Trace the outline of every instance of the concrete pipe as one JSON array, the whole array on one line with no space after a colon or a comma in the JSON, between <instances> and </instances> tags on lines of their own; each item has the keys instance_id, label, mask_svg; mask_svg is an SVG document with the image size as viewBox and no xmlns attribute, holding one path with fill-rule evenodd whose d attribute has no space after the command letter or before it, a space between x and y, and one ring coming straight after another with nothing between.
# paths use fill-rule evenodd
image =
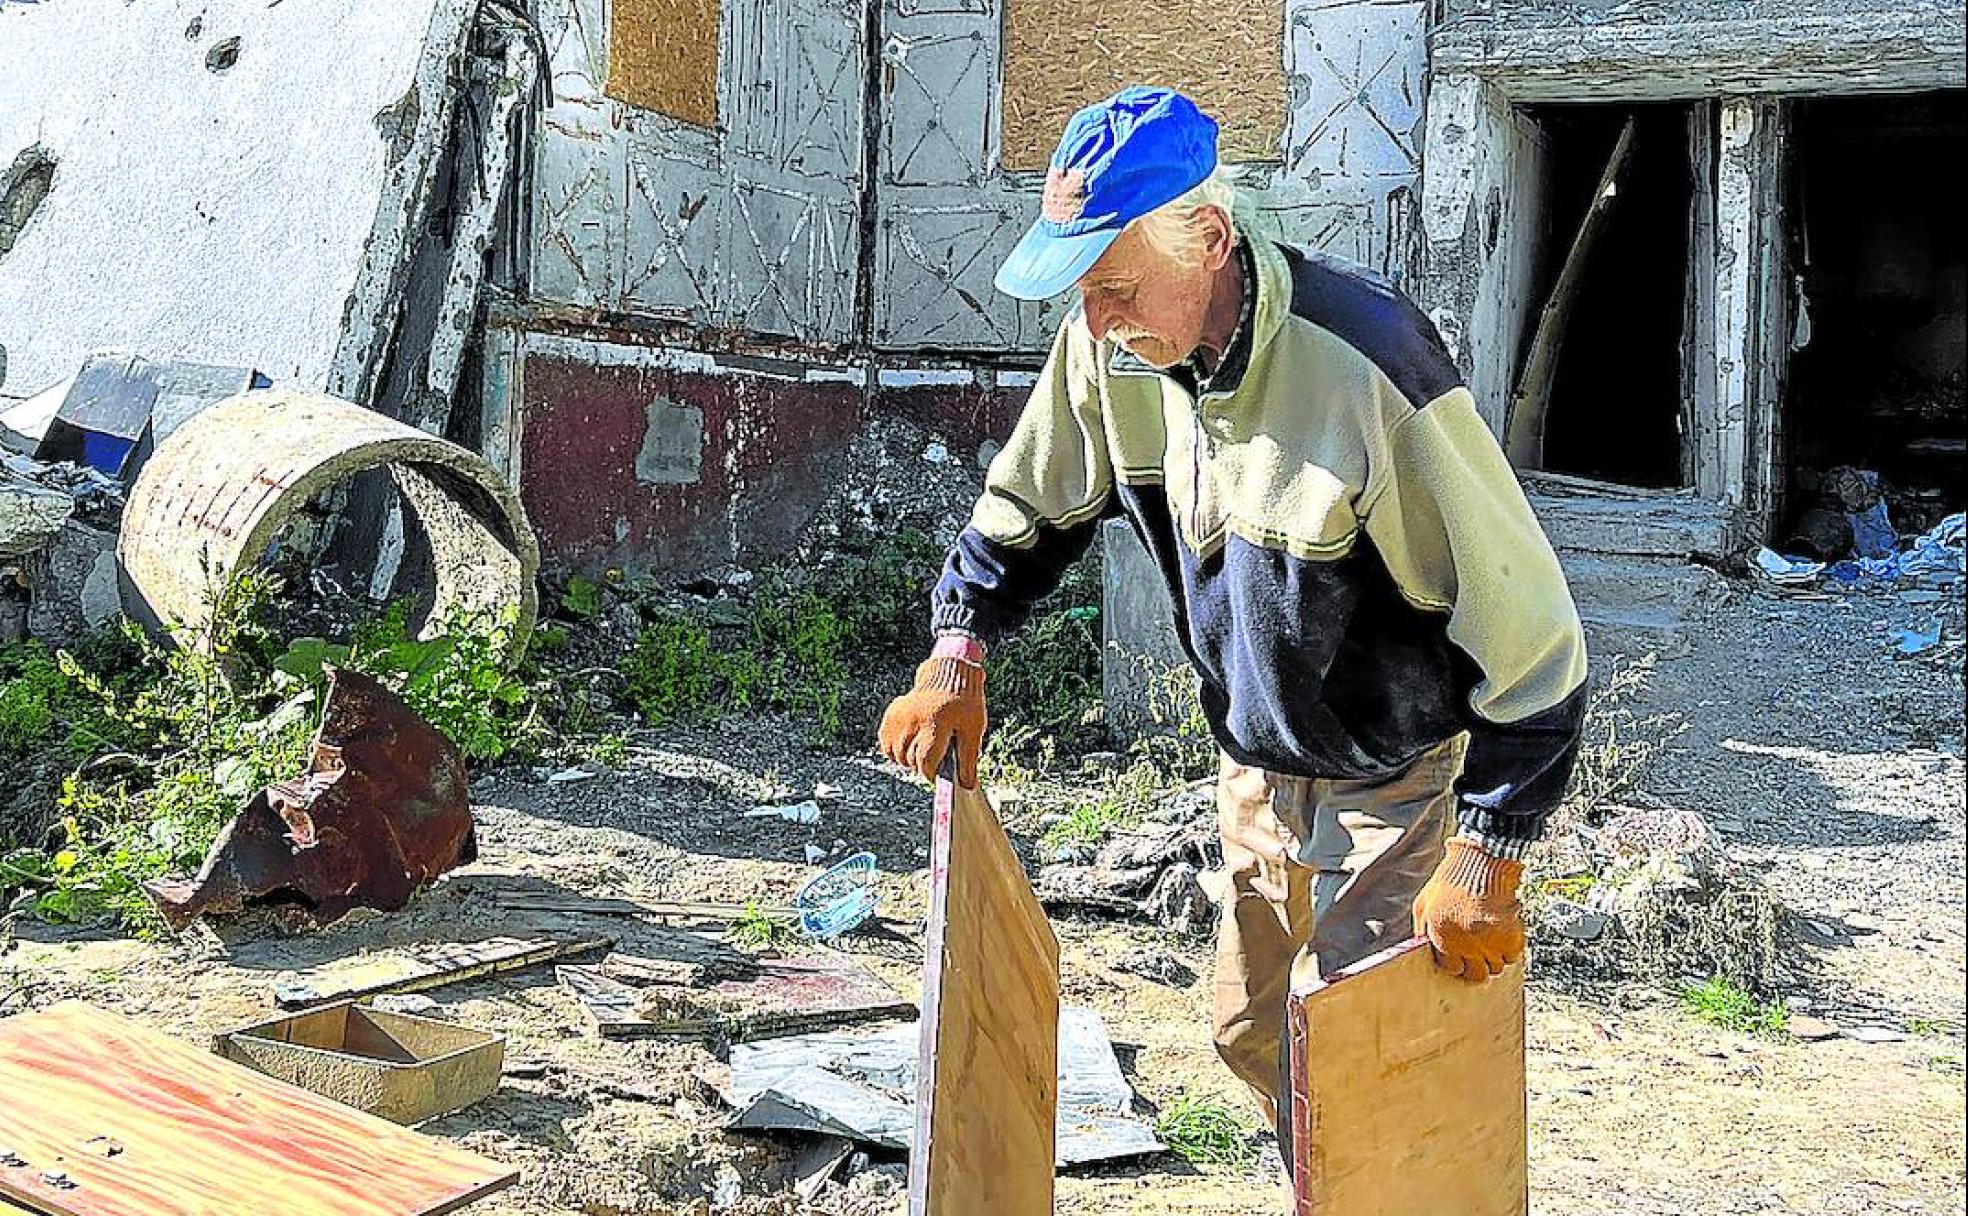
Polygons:
<instances>
[{"instance_id":1,"label":"concrete pipe","mask_svg":"<svg viewBox=\"0 0 1968 1216\"><path fill-rule=\"evenodd\" d=\"M172 433L143 467L127 501L117 552L130 585L160 623L200 630L209 624L217 594L237 571L257 563L286 524L319 493L370 470L386 469L428 535L435 580L429 622L442 622L454 612L497 612L517 607L514 651L523 648L536 620L539 547L516 495L479 455L342 399L306 392L277 390L245 393L203 410Z\"/></svg>"}]
</instances>

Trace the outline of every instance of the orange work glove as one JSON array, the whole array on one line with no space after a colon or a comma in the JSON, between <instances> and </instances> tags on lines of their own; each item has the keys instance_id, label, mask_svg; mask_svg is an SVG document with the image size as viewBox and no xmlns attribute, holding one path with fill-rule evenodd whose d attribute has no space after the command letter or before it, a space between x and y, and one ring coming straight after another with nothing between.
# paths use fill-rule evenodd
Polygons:
<instances>
[{"instance_id":1,"label":"orange work glove","mask_svg":"<svg viewBox=\"0 0 1968 1216\"><path fill-rule=\"evenodd\" d=\"M1479 983L1501 973L1506 966L1522 958L1525 947L1525 930L1517 894L1523 870L1522 862L1489 856L1469 840L1451 839L1444 858L1412 905L1415 931L1428 937L1439 965L1449 973Z\"/></svg>"},{"instance_id":2,"label":"orange work glove","mask_svg":"<svg viewBox=\"0 0 1968 1216\"><path fill-rule=\"evenodd\" d=\"M987 725L984 667L978 663L951 656L933 656L917 667L913 689L889 704L879 727L880 750L890 760L933 780L949 747L958 748L958 782L971 789L977 786L982 741Z\"/></svg>"}]
</instances>

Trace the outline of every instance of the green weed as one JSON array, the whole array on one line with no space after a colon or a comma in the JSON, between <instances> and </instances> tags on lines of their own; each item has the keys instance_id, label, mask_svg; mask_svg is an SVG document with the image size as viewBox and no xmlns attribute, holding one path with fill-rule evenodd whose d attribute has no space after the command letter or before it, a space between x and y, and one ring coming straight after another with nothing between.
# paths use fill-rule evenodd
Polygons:
<instances>
[{"instance_id":1,"label":"green weed","mask_svg":"<svg viewBox=\"0 0 1968 1216\"><path fill-rule=\"evenodd\" d=\"M790 920L769 915L754 902L748 901L744 912L727 926L724 936L727 940L744 949L760 952L794 944L799 940L798 930Z\"/></svg>"},{"instance_id":2,"label":"green weed","mask_svg":"<svg viewBox=\"0 0 1968 1216\"><path fill-rule=\"evenodd\" d=\"M1787 1003L1780 999L1768 1002L1760 1001L1746 989L1724 978L1713 977L1699 983L1686 984L1679 993L1683 1008L1698 1020L1720 1028L1749 1034L1772 1035L1781 1033L1788 1027L1789 1013Z\"/></svg>"},{"instance_id":3,"label":"green weed","mask_svg":"<svg viewBox=\"0 0 1968 1216\"><path fill-rule=\"evenodd\" d=\"M565 616L578 620L587 620L599 615L604 604L604 590L601 584L578 574L571 577L561 596L560 609Z\"/></svg>"},{"instance_id":4,"label":"green weed","mask_svg":"<svg viewBox=\"0 0 1968 1216\"><path fill-rule=\"evenodd\" d=\"M1229 1108L1217 1099L1182 1095L1162 1111L1155 1124L1155 1135L1182 1159L1195 1166L1209 1166L1244 1171L1254 1168L1258 1159L1258 1150L1251 1132Z\"/></svg>"},{"instance_id":5,"label":"green weed","mask_svg":"<svg viewBox=\"0 0 1968 1216\"><path fill-rule=\"evenodd\" d=\"M627 761L627 742L622 734L611 732L601 734L597 739L592 749L592 755L594 760L612 769L620 769Z\"/></svg>"},{"instance_id":6,"label":"green weed","mask_svg":"<svg viewBox=\"0 0 1968 1216\"><path fill-rule=\"evenodd\" d=\"M144 935L162 928L141 888L146 880L196 869L217 833L257 790L302 768L319 713L324 659L376 675L473 759L496 759L524 746L534 727L530 694L508 667L513 619L452 622L445 635L426 641L408 635L408 605L393 605L345 645L304 638L280 652L264 619L281 586L275 575L252 571L217 596L212 619L203 630L160 643L126 620L115 637L67 653L8 652L0 671L0 724L7 746L58 747L73 766L54 797L64 839L52 856L18 849L0 858L0 896L23 889L35 915L58 922L108 921ZM32 696L45 712L15 712Z\"/></svg>"},{"instance_id":7,"label":"green weed","mask_svg":"<svg viewBox=\"0 0 1968 1216\"><path fill-rule=\"evenodd\" d=\"M1598 884L1597 876L1590 873L1545 878L1538 883L1538 890L1545 896L1577 902L1582 901Z\"/></svg>"}]
</instances>

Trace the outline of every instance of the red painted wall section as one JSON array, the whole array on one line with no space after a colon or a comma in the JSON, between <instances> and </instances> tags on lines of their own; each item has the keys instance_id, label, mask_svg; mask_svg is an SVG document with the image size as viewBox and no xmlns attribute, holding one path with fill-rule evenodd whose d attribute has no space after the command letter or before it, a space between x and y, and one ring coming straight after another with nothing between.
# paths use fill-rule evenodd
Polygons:
<instances>
[{"instance_id":1,"label":"red painted wall section","mask_svg":"<svg viewBox=\"0 0 1968 1216\"><path fill-rule=\"evenodd\" d=\"M932 385L903 387L884 386L877 390L875 413L904 420L941 435L966 459L974 457L979 447L987 438L1001 444L1007 439L1032 390L1028 387L985 387L977 385Z\"/></svg>"},{"instance_id":2,"label":"red painted wall section","mask_svg":"<svg viewBox=\"0 0 1968 1216\"><path fill-rule=\"evenodd\" d=\"M840 458L863 424L863 389L857 384L832 381L810 382L722 369L710 372L650 366L599 365L531 352L524 366L521 441L521 495L550 565L590 572L612 566L685 577L727 564L752 562L788 549L841 473Z\"/></svg>"}]
</instances>

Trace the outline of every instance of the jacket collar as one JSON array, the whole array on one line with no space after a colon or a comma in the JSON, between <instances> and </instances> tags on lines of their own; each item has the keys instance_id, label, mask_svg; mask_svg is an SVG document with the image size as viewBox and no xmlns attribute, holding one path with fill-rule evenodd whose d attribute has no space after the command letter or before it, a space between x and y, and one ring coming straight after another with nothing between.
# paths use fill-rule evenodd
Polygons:
<instances>
[{"instance_id":1,"label":"jacket collar","mask_svg":"<svg viewBox=\"0 0 1968 1216\"><path fill-rule=\"evenodd\" d=\"M1236 253L1244 265L1246 289L1238 323L1215 374L1207 378L1207 392L1211 395L1231 395L1238 390L1256 352L1267 346L1280 329L1290 306L1290 271L1282 252L1273 241L1248 235L1239 240ZM1175 381L1196 397L1200 371L1193 358L1168 369L1156 369L1116 344L1108 360L1111 374L1136 375L1158 375Z\"/></svg>"}]
</instances>

